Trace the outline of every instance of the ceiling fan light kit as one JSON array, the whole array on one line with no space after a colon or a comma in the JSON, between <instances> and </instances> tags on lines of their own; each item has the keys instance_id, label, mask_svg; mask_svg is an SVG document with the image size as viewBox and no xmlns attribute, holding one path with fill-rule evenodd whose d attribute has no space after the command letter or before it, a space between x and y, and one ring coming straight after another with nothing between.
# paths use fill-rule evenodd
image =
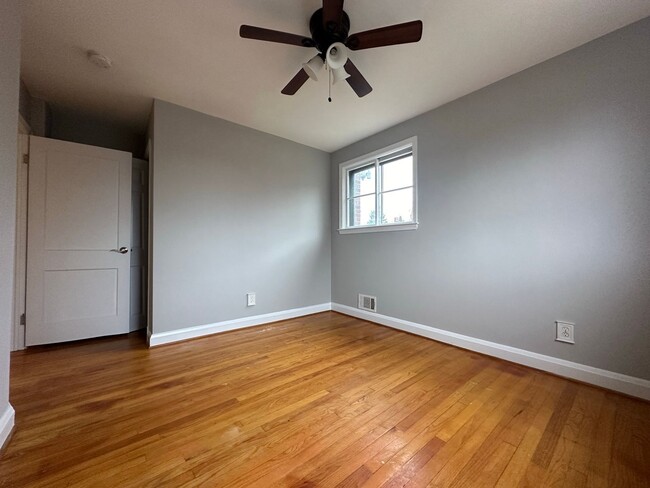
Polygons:
<instances>
[{"instance_id":1,"label":"ceiling fan light kit","mask_svg":"<svg viewBox=\"0 0 650 488\"><path fill-rule=\"evenodd\" d=\"M334 86L340 81L345 80L350 77L350 74L346 72L344 67L348 60L348 54L347 49L343 43L336 42L329 47L327 52L326 59L328 67L332 73L331 82ZM331 102L331 93L327 100Z\"/></svg>"},{"instance_id":2,"label":"ceiling fan light kit","mask_svg":"<svg viewBox=\"0 0 650 488\"><path fill-rule=\"evenodd\" d=\"M332 73L332 84L335 85L340 81L346 80L347 79L351 76L350 74L346 72L344 67L340 67L342 68L331 69Z\"/></svg>"},{"instance_id":3,"label":"ceiling fan light kit","mask_svg":"<svg viewBox=\"0 0 650 488\"><path fill-rule=\"evenodd\" d=\"M349 50L354 51L378 47L417 42L421 39L423 26L420 20L393 25L349 35L350 25L350 18L343 8L344 0L323 0L323 7L314 12L309 23L311 38L303 36L257 27L245 25L240 26L240 37L318 49L319 54L308 60L280 93L287 95L294 95L309 78L317 81L317 74L325 63L332 74L328 76L330 83L346 80L359 98L371 93L372 88L349 57Z\"/></svg>"},{"instance_id":4,"label":"ceiling fan light kit","mask_svg":"<svg viewBox=\"0 0 650 488\"><path fill-rule=\"evenodd\" d=\"M316 55L306 63L302 65L303 69L309 76L313 81L318 81L317 73L321 71L324 65L324 62L320 55Z\"/></svg>"},{"instance_id":5,"label":"ceiling fan light kit","mask_svg":"<svg viewBox=\"0 0 650 488\"><path fill-rule=\"evenodd\" d=\"M334 70L341 68L344 66L348 59L347 49L343 43L337 42L331 45L328 49L326 57L327 62L329 67Z\"/></svg>"}]
</instances>

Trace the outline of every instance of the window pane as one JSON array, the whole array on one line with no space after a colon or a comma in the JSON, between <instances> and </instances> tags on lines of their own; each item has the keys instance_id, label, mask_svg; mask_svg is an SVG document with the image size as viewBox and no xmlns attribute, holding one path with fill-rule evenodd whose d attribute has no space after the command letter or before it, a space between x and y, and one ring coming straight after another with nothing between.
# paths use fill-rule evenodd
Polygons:
<instances>
[{"instance_id":1,"label":"window pane","mask_svg":"<svg viewBox=\"0 0 650 488\"><path fill-rule=\"evenodd\" d=\"M375 206L375 194L350 199L348 204L349 208L348 226L350 227L370 225L375 225L375 215L376 211Z\"/></svg>"},{"instance_id":2,"label":"window pane","mask_svg":"<svg viewBox=\"0 0 650 488\"><path fill-rule=\"evenodd\" d=\"M388 224L404 222L411 222L414 220L413 215L413 188L407 188L382 194L382 223L388 223Z\"/></svg>"},{"instance_id":3,"label":"window pane","mask_svg":"<svg viewBox=\"0 0 650 488\"><path fill-rule=\"evenodd\" d=\"M381 165L382 183L382 191L386 191L409 186L413 186L413 158L411 154L410 156L386 163Z\"/></svg>"},{"instance_id":4,"label":"window pane","mask_svg":"<svg viewBox=\"0 0 650 488\"><path fill-rule=\"evenodd\" d=\"M349 196L352 197L376 192L375 191L375 166L374 164L363 167L349 171Z\"/></svg>"}]
</instances>

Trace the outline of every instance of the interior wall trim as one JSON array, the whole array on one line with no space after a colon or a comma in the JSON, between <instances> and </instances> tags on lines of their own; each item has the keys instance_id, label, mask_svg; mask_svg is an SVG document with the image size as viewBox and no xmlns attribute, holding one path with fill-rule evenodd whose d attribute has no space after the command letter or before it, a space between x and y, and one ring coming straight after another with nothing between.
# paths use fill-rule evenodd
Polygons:
<instances>
[{"instance_id":1,"label":"interior wall trim","mask_svg":"<svg viewBox=\"0 0 650 488\"><path fill-rule=\"evenodd\" d=\"M3 448L7 440L10 436L12 432L15 422L15 412L11 404L7 404L4 411L0 417L0 449Z\"/></svg>"},{"instance_id":2,"label":"interior wall trim","mask_svg":"<svg viewBox=\"0 0 650 488\"><path fill-rule=\"evenodd\" d=\"M149 346L153 347L161 345L239 329L280 321L313 314L331 310L331 302L321 304L258 315L191 327L165 332L157 333L152 333L149 337Z\"/></svg>"},{"instance_id":3,"label":"interior wall trim","mask_svg":"<svg viewBox=\"0 0 650 488\"><path fill-rule=\"evenodd\" d=\"M438 341L526 366L629 395L650 401L650 381L644 379L613 372L509 346L483 340L416 323L388 316L366 311L336 303L332 303L332 310L341 313Z\"/></svg>"},{"instance_id":4,"label":"interior wall trim","mask_svg":"<svg viewBox=\"0 0 650 488\"><path fill-rule=\"evenodd\" d=\"M473 351L495 357L567 378L601 387L650 401L650 381L529 351L460 334L397 318L375 313L336 303L325 303L316 305L197 326L166 332L150 334L148 346L153 347L233 330L275 322L332 310L344 314Z\"/></svg>"}]
</instances>

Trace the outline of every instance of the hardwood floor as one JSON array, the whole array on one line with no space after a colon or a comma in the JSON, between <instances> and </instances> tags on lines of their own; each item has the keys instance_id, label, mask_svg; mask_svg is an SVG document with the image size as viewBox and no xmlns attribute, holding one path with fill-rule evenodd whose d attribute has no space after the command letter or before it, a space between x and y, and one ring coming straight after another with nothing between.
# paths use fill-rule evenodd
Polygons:
<instances>
[{"instance_id":1,"label":"hardwood floor","mask_svg":"<svg viewBox=\"0 0 650 488\"><path fill-rule=\"evenodd\" d=\"M162 486L285 487L565 486L569 487L650 486L650 404L328 311L321 314L148 350L140 336L131 336L36 349L12 354L11 400L17 412L17 428L0 461L0 486L158 487Z\"/></svg>"}]
</instances>

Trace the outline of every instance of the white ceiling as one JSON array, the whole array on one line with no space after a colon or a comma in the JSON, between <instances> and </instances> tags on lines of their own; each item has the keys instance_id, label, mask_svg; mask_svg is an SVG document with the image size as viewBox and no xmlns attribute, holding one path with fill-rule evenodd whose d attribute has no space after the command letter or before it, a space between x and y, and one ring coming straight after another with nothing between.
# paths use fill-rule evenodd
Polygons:
<instances>
[{"instance_id":1,"label":"white ceiling","mask_svg":"<svg viewBox=\"0 0 650 488\"><path fill-rule=\"evenodd\" d=\"M308 81L293 98L279 92L304 63L317 52L313 49L242 39L237 34L242 23L307 35L310 15L322 4L318 0L31 0L24 2L22 77L33 95L63 107L99 114L143 133L147 124L152 98L159 98L330 152L441 105L649 15L650 0L413 0L398 2L387 0L348 0L344 6L351 19L351 33L422 18L424 25L422 42L355 52L350 56L375 90L360 100L344 82L333 87L333 103L327 103L327 81L324 75L319 82ZM113 59L113 69L106 71L89 63L84 56L87 49L94 49Z\"/></svg>"}]
</instances>

